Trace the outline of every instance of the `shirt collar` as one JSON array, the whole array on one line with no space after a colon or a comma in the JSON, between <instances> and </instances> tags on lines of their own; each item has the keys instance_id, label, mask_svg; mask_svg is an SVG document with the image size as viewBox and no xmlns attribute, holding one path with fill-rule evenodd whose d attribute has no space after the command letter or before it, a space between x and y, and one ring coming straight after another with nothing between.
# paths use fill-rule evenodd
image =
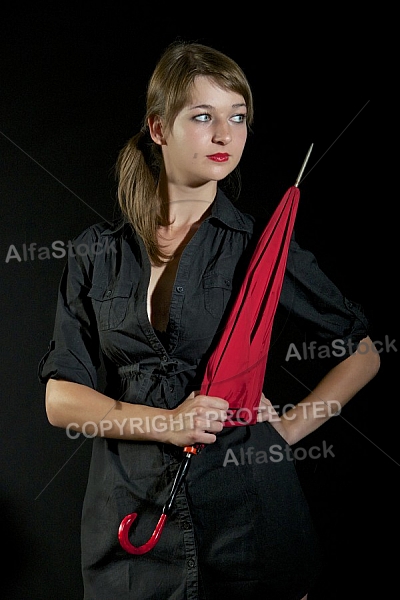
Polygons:
<instances>
[{"instance_id":1,"label":"shirt collar","mask_svg":"<svg viewBox=\"0 0 400 600\"><path fill-rule=\"evenodd\" d=\"M250 233L253 231L254 218L238 210L228 198L222 190L219 187L211 208L211 215L205 220L217 219L226 226L233 229ZM130 225L123 217L111 223L104 223L105 226L101 234L103 236L113 235L121 231L125 228L131 229Z\"/></svg>"},{"instance_id":2,"label":"shirt collar","mask_svg":"<svg viewBox=\"0 0 400 600\"><path fill-rule=\"evenodd\" d=\"M209 218L210 219L216 218L229 228L251 233L253 229L254 218L249 215L245 214L237 209L220 188L218 188L217 194L211 208L211 214Z\"/></svg>"}]
</instances>

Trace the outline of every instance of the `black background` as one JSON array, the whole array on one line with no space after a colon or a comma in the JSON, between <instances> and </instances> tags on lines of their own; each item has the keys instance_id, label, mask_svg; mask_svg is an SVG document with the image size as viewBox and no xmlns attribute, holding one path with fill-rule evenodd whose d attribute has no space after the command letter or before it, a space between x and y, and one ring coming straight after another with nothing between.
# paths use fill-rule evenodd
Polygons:
<instances>
[{"instance_id":1,"label":"black background","mask_svg":"<svg viewBox=\"0 0 400 600\"><path fill-rule=\"evenodd\" d=\"M381 352L382 366L378 376L349 403L341 414L304 441L302 448L333 446L334 457L298 460L299 471L325 551L323 574L309 600L391 596L396 580L395 550L398 538L398 478L400 458L397 446L397 321L395 317L397 262L394 206L398 198L386 139L395 129L394 116L385 100L368 100L370 89L349 90L341 79L341 69L346 68L347 78L362 60L356 50L340 65L334 56L321 68L316 47L310 56L282 27L279 43L267 42L267 31L249 33L239 14L234 27L221 19L208 28L193 26L206 9L200 7L198 17L179 27L170 15L105 6L90 14L64 7L41 13L30 7L9 9L3 17L0 47L1 87L0 91L1 215L0 263L1 275L1 505L3 554L0 587L2 598L17 600L78 600L82 598L79 551L80 510L85 487L91 443L88 438L68 439L64 431L50 427L44 414L44 388L36 378L37 365L52 335L57 286L65 260L59 256L23 256L23 244L49 249L55 240L66 242L95 221L112 218L115 208L114 163L119 149L139 127L143 113L146 82L164 46L178 37L210 44L232 56L243 67L254 90L255 122L242 160L242 193L238 206L264 221L295 178L311 142L314 148L303 179L296 228L298 241L315 253L321 266L349 298L362 303L373 324L372 338L393 343ZM289 401L311 384L322 365L310 360L282 362L290 342L301 343L301 332L285 330L269 359L277 372L273 382L267 381L268 391Z\"/></svg>"}]
</instances>

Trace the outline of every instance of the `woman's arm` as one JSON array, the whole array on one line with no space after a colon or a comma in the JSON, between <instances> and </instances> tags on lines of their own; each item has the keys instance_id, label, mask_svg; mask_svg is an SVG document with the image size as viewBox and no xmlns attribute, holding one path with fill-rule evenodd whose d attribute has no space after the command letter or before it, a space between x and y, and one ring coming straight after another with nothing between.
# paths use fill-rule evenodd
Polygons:
<instances>
[{"instance_id":1,"label":"woman's arm","mask_svg":"<svg viewBox=\"0 0 400 600\"><path fill-rule=\"evenodd\" d=\"M380 365L380 356L370 337L366 337L360 343L359 347L362 351L357 351L330 370L322 379L311 393L295 406L279 417L273 407L270 401L264 397L261 403L259 421L269 420L286 441L291 445L295 444L309 434L317 429L344 406L378 373Z\"/></svg>"},{"instance_id":2,"label":"woman's arm","mask_svg":"<svg viewBox=\"0 0 400 600\"><path fill-rule=\"evenodd\" d=\"M140 441L146 440L173 444L182 447L199 443L213 443L216 439L216 433L222 430L224 421L227 417L228 402L220 398L193 393L179 406L171 410L157 408L115 400L85 385L62 380L50 379L46 385L46 411L49 422L54 426L84 433L90 436L94 435L111 438Z\"/></svg>"}]
</instances>

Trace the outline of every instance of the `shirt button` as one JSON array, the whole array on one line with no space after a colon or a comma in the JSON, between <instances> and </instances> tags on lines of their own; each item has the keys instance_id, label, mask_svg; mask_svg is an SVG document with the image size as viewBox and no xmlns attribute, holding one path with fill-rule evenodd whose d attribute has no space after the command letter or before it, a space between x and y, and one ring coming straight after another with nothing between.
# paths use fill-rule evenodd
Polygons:
<instances>
[{"instance_id":1,"label":"shirt button","mask_svg":"<svg viewBox=\"0 0 400 600\"><path fill-rule=\"evenodd\" d=\"M192 568L193 567L195 566L195 560L191 559L190 558L187 562L188 567Z\"/></svg>"},{"instance_id":2,"label":"shirt button","mask_svg":"<svg viewBox=\"0 0 400 600\"><path fill-rule=\"evenodd\" d=\"M106 295L106 297L110 297L112 293L112 291L111 290L107 290Z\"/></svg>"},{"instance_id":3,"label":"shirt button","mask_svg":"<svg viewBox=\"0 0 400 600\"><path fill-rule=\"evenodd\" d=\"M181 286L177 286L176 289L176 290L178 293L182 293L184 290L185 289Z\"/></svg>"},{"instance_id":4,"label":"shirt button","mask_svg":"<svg viewBox=\"0 0 400 600\"><path fill-rule=\"evenodd\" d=\"M191 528L191 523L189 521L185 521L183 524L183 528L186 530L190 530Z\"/></svg>"}]
</instances>

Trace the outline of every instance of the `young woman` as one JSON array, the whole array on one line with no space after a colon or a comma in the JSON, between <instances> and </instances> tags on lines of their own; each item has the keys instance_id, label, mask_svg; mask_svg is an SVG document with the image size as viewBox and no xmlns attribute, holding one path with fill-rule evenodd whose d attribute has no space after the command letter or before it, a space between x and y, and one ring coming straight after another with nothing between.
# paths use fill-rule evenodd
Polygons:
<instances>
[{"instance_id":1,"label":"young woman","mask_svg":"<svg viewBox=\"0 0 400 600\"><path fill-rule=\"evenodd\" d=\"M255 425L224 427L229 405L224 398L206 396L199 393L205 365L245 271L255 234L253 217L238 211L222 190L239 165L253 117L252 93L245 75L235 62L217 50L194 43L176 43L167 48L154 70L147 90L147 111L142 128L121 151L117 163L121 220L114 224L95 224L75 239L76 254L70 257L61 281L53 340L40 365L40 379L46 383L46 411L51 425L96 435L82 517L82 570L86 600L202 600L231 599L300 600L307 596L318 570L318 549L309 513L290 454L290 447L330 418L329 401L344 406L379 370L379 358L368 335L368 324L359 305L349 302L318 268L312 256L292 241L280 302L325 342L341 339L348 353L302 402L278 420L264 394L260 399L259 420ZM119 523L129 513L138 512L130 540L137 547L148 540L165 503L186 445L204 444L201 454L194 458L157 544L151 551L135 556L123 549L118 540ZM252 460L241 464L226 460L228 450L246 456L262 451L267 458L259 464ZM98 389L97 372L101 364L108 375L104 391ZM368 344L371 352L357 352L358 343ZM283 449L278 461L271 449ZM321 400L327 405L321 414Z\"/></svg>"}]
</instances>

